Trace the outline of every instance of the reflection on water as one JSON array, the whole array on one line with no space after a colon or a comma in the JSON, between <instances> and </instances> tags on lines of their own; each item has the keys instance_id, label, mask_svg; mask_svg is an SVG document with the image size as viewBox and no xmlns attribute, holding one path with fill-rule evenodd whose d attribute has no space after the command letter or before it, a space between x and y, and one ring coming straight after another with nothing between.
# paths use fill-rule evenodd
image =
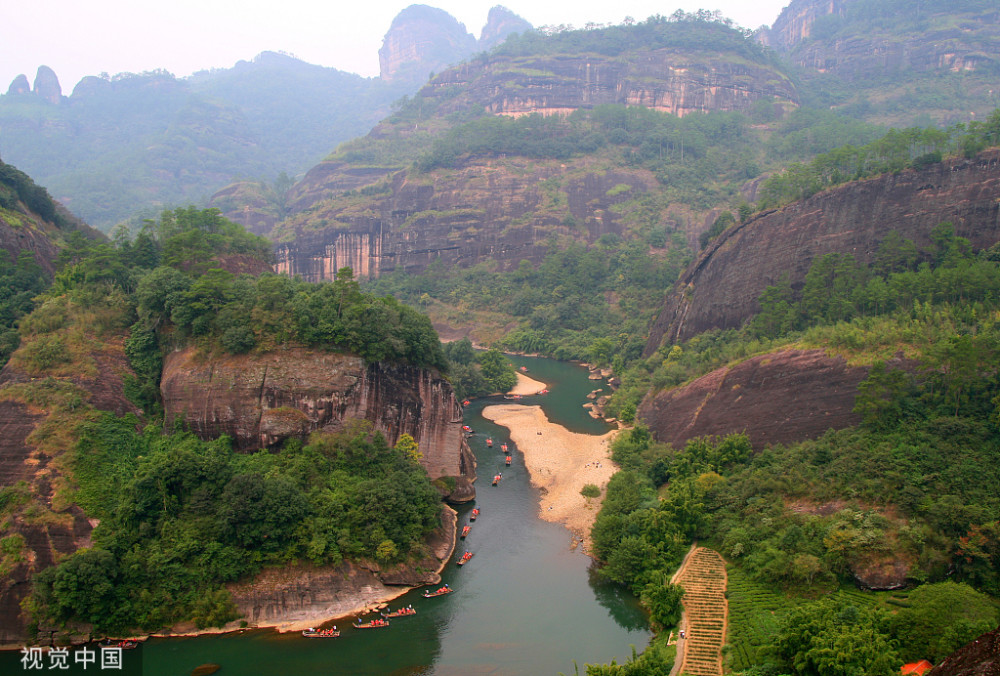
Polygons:
<instances>
[{"instance_id":1,"label":"reflection on water","mask_svg":"<svg viewBox=\"0 0 1000 676\"><path fill-rule=\"evenodd\" d=\"M608 611L610 615L620 627L633 631L642 631L648 627L648 619L644 610L638 604L635 597L622 586L610 581L599 573L597 563L592 563L588 570L588 581L598 603Z\"/></svg>"}]
</instances>

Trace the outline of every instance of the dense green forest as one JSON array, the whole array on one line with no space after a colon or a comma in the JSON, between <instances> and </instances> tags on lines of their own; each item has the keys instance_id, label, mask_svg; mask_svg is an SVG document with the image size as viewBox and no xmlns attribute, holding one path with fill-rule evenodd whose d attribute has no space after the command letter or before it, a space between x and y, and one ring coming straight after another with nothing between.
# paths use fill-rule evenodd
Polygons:
<instances>
[{"instance_id":1,"label":"dense green forest","mask_svg":"<svg viewBox=\"0 0 1000 676\"><path fill-rule=\"evenodd\" d=\"M392 360L446 369L444 352L427 318L393 300L362 293L346 269L336 283L311 284L267 273L258 277L227 272L218 265L253 267L270 259L271 245L211 211L190 208L167 211L132 238L100 244L72 236L52 285L34 300L35 310L20 320L21 348L13 357L13 366L33 376L28 382L7 384L0 396L48 411L34 442L58 460L63 476L54 508L75 502L100 523L91 548L83 549L37 575L28 608L38 623L89 622L100 632L159 629L187 619L202 627L233 620L235 609L222 585L275 565L298 561L327 564L365 557L389 564L428 555L421 542L439 523L440 495L419 463L416 445L404 435L394 449L363 420L341 433L288 441L278 453L235 454L227 437L202 442L182 429L162 430L157 388L164 351L193 343L206 352L266 351L288 343L356 353L370 361ZM88 394L66 376L97 377L93 351L118 351L126 333L124 350L137 377L126 378L125 391L146 413L119 417L87 405ZM27 484L0 489L2 515L27 519L54 518L33 502ZM25 539L16 533L3 538L2 567L16 562ZM482 378L498 378L481 356Z\"/></svg>"},{"instance_id":2,"label":"dense green forest","mask_svg":"<svg viewBox=\"0 0 1000 676\"><path fill-rule=\"evenodd\" d=\"M51 281L30 250L22 250L14 260L8 251L0 249L0 368L4 365L20 343L17 327L19 320L33 309L33 299L46 288ZM55 227L60 234L67 236L74 231L75 225L58 207L45 188L36 184L32 178L15 167L0 161L0 218L8 226L15 229L33 227L35 217L39 218Z\"/></svg>"},{"instance_id":3,"label":"dense green forest","mask_svg":"<svg viewBox=\"0 0 1000 676\"><path fill-rule=\"evenodd\" d=\"M235 454L226 437L206 443L183 431L167 435L153 424L137 434L135 416L118 418L106 413L81 428L69 462L78 485L76 502L101 523L93 533L94 546L80 551L36 575L29 608L36 620L92 622L97 632L123 632L136 629L155 630L189 619L199 627L222 625L236 617L235 607L222 585L258 572L265 566L301 561L336 565L345 559L368 557L387 564L425 553L421 540L439 524L440 496L417 461L363 424L341 435L316 435L306 444L290 440L279 453Z\"/></svg>"},{"instance_id":4,"label":"dense green forest","mask_svg":"<svg viewBox=\"0 0 1000 676\"><path fill-rule=\"evenodd\" d=\"M630 19L619 25L606 26L597 30L564 28L547 33L538 31L524 32L509 39L488 55L483 54L480 58L515 56L595 52L607 56L618 56L639 46L643 49L671 48L694 51L718 51L730 53L755 62L777 65L777 56L751 37L751 31L736 28L733 22L717 11L699 10L690 14L678 9L669 17L655 15L638 22Z\"/></svg>"},{"instance_id":5,"label":"dense green forest","mask_svg":"<svg viewBox=\"0 0 1000 676\"><path fill-rule=\"evenodd\" d=\"M933 245L924 251L892 232L882 242L871 266L861 265L849 255L831 254L814 260L802 289L795 293L785 282L762 293L760 313L744 329L703 334L679 345L668 345L626 374L615 405L630 412L646 387L674 387L719 366L783 346L822 347L871 365L870 374L859 388L855 410L864 417L860 427L830 432L816 440L754 452L745 436L692 440L681 450L657 443L641 423L616 437L611 454L622 470L613 477L592 534L603 574L643 594L669 575L693 539L717 548L737 571L741 589L753 595L777 592L769 633L753 629L758 619L734 620L731 638L740 648L728 657L731 668L751 674L778 674L895 673L902 661L927 657L936 661L1000 622L996 598L1000 593L1000 473L997 461L1000 456L1000 255L996 247L977 253L944 222L932 232ZM909 583L922 585L897 597L855 597L837 590L853 585L854 572L888 559L906 562ZM594 668L592 674L656 673L657 649L625 666ZM816 647L830 642L840 645L838 659Z\"/></svg>"}]
</instances>

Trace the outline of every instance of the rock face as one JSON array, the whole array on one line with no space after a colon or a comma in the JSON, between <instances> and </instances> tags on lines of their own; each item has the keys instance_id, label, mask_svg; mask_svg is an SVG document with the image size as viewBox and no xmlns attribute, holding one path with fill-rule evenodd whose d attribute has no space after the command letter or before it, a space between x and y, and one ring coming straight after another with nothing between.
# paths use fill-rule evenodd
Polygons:
<instances>
[{"instance_id":1,"label":"rock face","mask_svg":"<svg viewBox=\"0 0 1000 676\"><path fill-rule=\"evenodd\" d=\"M983 635L956 651L926 674L928 676L1000 676L1000 627Z\"/></svg>"},{"instance_id":2,"label":"rock face","mask_svg":"<svg viewBox=\"0 0 1000 676\"><path fill-rule=\"evenodd\" d=\"M33 89L35 94L39 97L53 104L60 104L62 97L62 93L60 84L56 75L52 69L43 65L38 68Z\"/></svg>"},{"instance_id":3,"label":"rock face","mask_svg":"<svg viewBox=\"0 0 1000 676\"><path fill-rule=\"evenodd\" d=\"M337 567L314 568L310 566L267 569L251 581L230 585L229 589L241 615L257 626L310 625L355 613L363 606L377 603L398 595L399 590L391 587L438 584L441 579L438 572L453 552L456 536L456 512L445 506L442 511L441 527L433 533L427 544L432 554L422 561L390 567L385 569L372 562L346 562Z\"/></svg>"},{"instance_id":4,"label":"rock face","mask_svg":"<svg viewBox=\"0 0 1000 676\"><path fill-rule=\"evenodd\" d=\"M830 429L839 429L859 424L860 416L852 412L857 386L867 375L867 369L848 366L843 358L827 356L823 350L786 350L752 358L734 366L718 369L684 386L646 398L639 407L638 416L647 423L657 440L681 449L690 438L745 432L754 448L759 450L768 445L790 443L818 437Z\"/></svg>"},{"instance_id":5,"label":"rock face","mask_svg":"<svg viewBox=\"0 0 1000 676\"><path fill-rule=\"evenodd\" d=\"M813 25L818 18L829 15L842 15L845 8L846 0L792 0L782 11L770 28L763 29L758 33L758 37L762 43L778 51L788 51L810 37Z\"/></svg>"},{"instance_id":6,"label":"rock face","mask_svg":"<svg viewBox=\"0 0 1000 676\"><path fill-rule=\"evenodd\" d=\"M756 102L765 99L797 104L798 94L790 79L773 66L739 58L717 51L665 47L617 57L589 53L512 56L497 56L460 65L436 77L421 94L428 97L454 98L454 91L461 91L463 95L444 105L443 112L450 112L448 107L482 106L488 113L517 116L535 113L545 115L568 114L578 109L610 104L640 106L680 116L693 112L736 111L749 112Z\"/></svg>"},{"instance_id":7,"label":"rock face","mask_svg":"<svg viewBox=\"0 0 1000 676\"><path fill-rule=\"evenodd\" d=\"M382 79L388 82L411 81L424 82L429 74L459 61L472 54L476 46L476 39L466 31L465 26L445 11L424 5L414 4L402 10L393 21L383 40L383 44L379 51L380 73Z\"/></svg>"},{"instance_id":8,"label":"rock face","mask_svg":"<svg viewBox=\"0 0 1000 676\"><path fill-rule=\"evenodd\" d=\"M423 456L421 461L431 478L454 477L457 486L448 497L457 503L473 499L474 461L462 434L462 412L449 383L434 371L403 365L374 364L366 366L360 357L296 348L254 356L221 356L201 361L193 347L166 356L161 386L168 430L178 418L202 438L215 438L222 434L230 435L238 449L249 450L272 447L291 437L303 437L313 430L339 431L351 419L369 419L392 445L405 432L414 437Z\"/></svg>"},{"instance_id":9,"label":"rock face","mask_svg":"<svg viewBox=\"0 0 1000 676\"><path fill-rule=\"evenodd\" d=\"M738 327L759 310L758 298L763 290L787 273L794 290L800 289L813 259L832 252L852 254L857 260L869 264L880 243L891 230L914 241L919 249L930 244L929 231L944 221L953 222L956 235L968 238L976 249L990 246L1000 240L1000 151L991 149L970 160L957 159L914 170L872 178L832 189L777 211L767 212L728 230L715 239L679 279L651 329L645 352L648 357L664 342L680 342L709 329Z\"/></svg>"},{"instance_id":10,"label":"rock face","mask_svg":"<svg viewBox=\"0 0 1000 676\"><path fill-rule=\"evenodd\" d=\"M333 278L338 269L348 265L358 277L375 277L399 269L417 273L435 261L465 267L489 259L506 269L515 268L520 260L541 261L547 250L544 241L550 234L592 241L606 233L621 233L624 225L611 207L655 187L655 178L646 170L597 171L562 180L560 163L513 158L503 161L480 163L445 173L411 179L404 171L390 175L374 168L388 179L387 192L359 210L349 204L323 201L333 185L340 187L373 180L372 173L333 162L315 167L298 186L292 209L309 216L288 233L288 244L282 236L276 246L276 271L315 281ZM316 228L317 220L337 225Z\"/></svg>"},{"instance_id":11,"label":"rock face","mask_svg":"<svg viewBox=\"0 0 1000 676\"><path fill-rule=\"evenodd\" d=\"M782 12L770 29L763 30L757 35L763 43L786 54L793 63L808 70L836 75L850 82L858 82L864 88L867 80L882 78L888 73L993 70L998 64L996 53L999 45L996 28L1000 20L998 8L985 5L952 7L949 3L917 3L910 20L869 23L859 12L873 8L855 0L793 0ZM825 18L822 32L816 23Z\"/></svg>"}]
</instances>

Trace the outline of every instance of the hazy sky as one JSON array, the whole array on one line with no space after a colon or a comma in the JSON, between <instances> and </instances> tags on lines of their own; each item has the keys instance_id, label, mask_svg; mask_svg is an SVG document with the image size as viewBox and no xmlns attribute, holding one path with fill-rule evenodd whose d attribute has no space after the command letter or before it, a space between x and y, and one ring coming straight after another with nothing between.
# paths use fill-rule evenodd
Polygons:
<instances>
[{"instance_id":1,"label":"hazy sky","mask_svg":"<svg viewBox=\"0 0 1000 676\"><path fill-rule=\"evenodd\" d=\"M82 76L165 69L179 77L212 67L230 68L239 60L248 60L263 51L286 51L307 62L373 77L378 75L378 50L394 16L411 3L404 0L371 0L353 3L342 0L53 0L0 0L0 94L5 93L12 80L23 72L32 84L39 64L51 67L59 78L64 94L69 95ZM424 3L448 11L478 38L491 6L502 4L536 26L566 24L581 28L587 23L619 23L628 15L640 21L654 14L670 15L676 10L717 9L741 26L749 28L772 24L788 0L669 0L665 3L645 0L560 0L556 1L522 0L429 0Z\"/></svg>"}]
</instances>

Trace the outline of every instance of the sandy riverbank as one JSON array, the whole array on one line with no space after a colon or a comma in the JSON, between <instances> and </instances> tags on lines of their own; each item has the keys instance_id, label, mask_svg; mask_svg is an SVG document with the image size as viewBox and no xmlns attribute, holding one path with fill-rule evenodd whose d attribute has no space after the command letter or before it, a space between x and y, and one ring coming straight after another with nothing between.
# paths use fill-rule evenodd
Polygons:
<instances>
[{"instance_id":1,"label":"sandy riverbank","mask_svg":"<svg viewBox=\"0 0 1000 676\"><path fill-rule=\"evenodd\" d=\"M540 407L515 404L500 404L486 407L482 413L484 417L509 429L511 438L522 452L533 484L542 490L539 513L544 520L565 524L576 537L583 540L584 550L589 552L589 534L599 508L599 499L587 499L579 493L585 484L595 484L603 490L615 470L609 457L609 444L616 431L612 430L601 436L574 433L559 425L549 421Z\"/></svg>"},{"instance_id":2,"label":"sandy riverbank","mask_svg":"<svg viewBox=\"0 0 1000 676\"><path fill-rule=\"evenodd\" d=\"M506 394L523 395L533 395L538 393L547 388L546 384L537 380L531 378L520 372L516 372L517 382L515 386Z\"/></svg>"}]
</instances>

